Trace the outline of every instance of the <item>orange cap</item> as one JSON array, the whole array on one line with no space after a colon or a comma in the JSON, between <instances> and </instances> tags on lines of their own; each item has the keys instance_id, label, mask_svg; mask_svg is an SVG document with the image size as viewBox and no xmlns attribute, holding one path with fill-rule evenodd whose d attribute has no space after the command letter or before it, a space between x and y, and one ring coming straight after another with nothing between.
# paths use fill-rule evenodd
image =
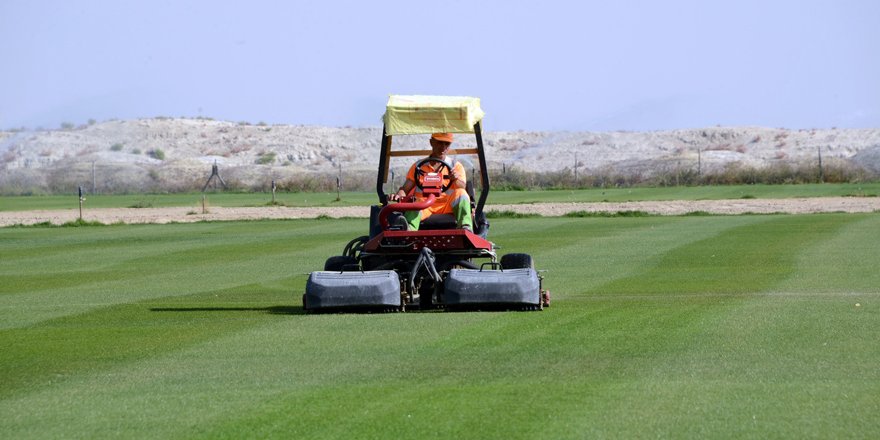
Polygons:
<instances>
[{"instance_id":1,"label":"orange cap","mask_svg":"<svg viewBox=\"0 0 880 440\"><path fill-rule=\"evenodd\" d=\"M432 134L431 138L439 141L452 143L453 141L453 134L451 133L436 133Z\"/></svg>"}]
</instances>

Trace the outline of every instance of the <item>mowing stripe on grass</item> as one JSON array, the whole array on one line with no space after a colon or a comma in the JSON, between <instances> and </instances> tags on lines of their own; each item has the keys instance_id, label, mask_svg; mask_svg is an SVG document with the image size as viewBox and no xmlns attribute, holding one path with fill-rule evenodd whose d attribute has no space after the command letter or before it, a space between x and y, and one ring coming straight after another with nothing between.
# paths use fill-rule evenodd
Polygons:
<instances>
[{"instance_id":1,"label":"mowing stripe on grass","mask_svg":"<svg viewBox=\"0 0 880 440\"><path fill-rule=\"evenodd\" d=\"M880 286L880 271L876 267L878 263L878 250L880 250L880 215L865 215L854 218L841 227L837 233L797 253L796 270L786 279L781 281L777 288L782 291L815 292L819 293L840 291L843 286L847 289L843 291L852 293L876 291Z\"/></svg>"},{"instance_id":2,"label":"mowing stripe on grass","mask_svg":"<svg viewBox=\"0 0 880 440\"><path fill-rule=\"evenodd\" d=\"M368 438L395 436L404 438L763 437L871 437L880 430L875 414L880 411L878 360L880 286L849 278L875 270L877 214L835 215L585 219L501 219L493 223L493 237L510 252L530 252L560 295L552 308L540 313L416 313L377 315L301 315L298 305L306 275L363 229L363 221L300 222L231 224L239 239L197 234L199 244L166 242L161 247L170 256L153 261L136 250L128 265L168 273L165 296L146 285L104 294L116 304L34 321L43 305L22 309L22 321L33 325L1 331L0 433L9 438L88 437L239 438L243 437ZM270 259L245 251L246 257L188 267L197 247L234 249L259 242L270 248ZM823 255L838 256L845 252L844 269L810 290L802 270L817 267ZM690 259L707 288L699 289L681 258ZM272 249L272 234L279 234L279 247L296 246L288 254ZM83 270L105 270L109 262L83 263ZM82 300L98 298L82 286L73 289ZM63 297L71 294L62 286L41 292ZM124 248L112 246L107 253L124 259ZM199 232L210 225L185 225L184 230ZM324 223L329 235L310 226ZM184 281L200 270L197 283ZM701 261L714 249L715 261ZM679 279L684 288L668 289ZM145 240L134 247L150 248Z\"/></svg>"},{"instance_id":3,"label":"mowing stripe on grass","mask_svg":"<svg viewBox=\"0 0 880 440\"><path fill-rule=\"evenodd\" d=\"M168 299L158 305L148 302L112 305L89 312L45 321L28 327L0 330L0 341L4 341L4 362L0 364L0 377L4 377L4 385L0 391L0 398L52 384L56 386L68 378L90 374L115 367L119 363L134 362L218 337L252 325L263 323L266 317L253 315L284 314L297 311L286 307L294 284L289 281L272 289L256 284Z\"/></svg>"},{"instance_id":4,"label":"mowing stripe on grass","mask_svg":"<svg viewBox=\"0 0 880 440\"><path fill-rule=\"evenodd\" d=\"M246 222L219 224L147 226L134 226L78 229L59 234L54 230L5 230L0 233L9 236L40 237L41 243L49 243L58 238L61 243L45 256L45 263L34 259L2 260L0 308L3 312L0 328L26 326L47 319L84 312L94 308L93 304L117 304L153 298L189 294L233 287L242 284L301 275L304 283L306 273L321 267L311 261L313 256L338 254L344 244L338 243L338 231L326 229L326 222L308 220L281 222ZM66 243L78 247L80 242L93 242L94 251L88 259L76 250L72 252L73 260L60 264L67 255ZM160 239L154 241L127 241L128 233L149 229ZM361 231L362 221L340 221L338 225L350 225L352 237Z\"/></svg>"},{"instance_id":5,"label":"mowing stripe on grass","mask_svg":"<svg viewBox=\"0 0 880 440\"><path fill-rule=\"evenodd\" d=\"M493 239L504 245L499 253L530 251L539 269L547 269L545 283L556 298L566 298L570 295L595 294L597 286L643 272L645 266L652 264L672 249L715 236L727 229L767 221L763 216L738 216L734 217L691 218L686 217L638 218L623 218L612 221L592 218L576 219L563 218L523 225L521 221L504 220L493 224Z\"/></svg>"},{"instance_id":6,"label":"mowing stripe on grass","mask_svg":"<svg viewBox=\"0 0 880 440\"><path fill-rule=\"evenodd\" d=\"M794 274L797 254L816 243L833 237L838 231L849 223L857 221L859 217L842 215L822 215L818 216L776 216L756 217L765 220L751 224L728 229L716 236L681 246L664 254L654 266L637 275L616 280L597 289L600 293L711 293L718 292L741 293L764 291Z\"/></svg>"}]
</instances>

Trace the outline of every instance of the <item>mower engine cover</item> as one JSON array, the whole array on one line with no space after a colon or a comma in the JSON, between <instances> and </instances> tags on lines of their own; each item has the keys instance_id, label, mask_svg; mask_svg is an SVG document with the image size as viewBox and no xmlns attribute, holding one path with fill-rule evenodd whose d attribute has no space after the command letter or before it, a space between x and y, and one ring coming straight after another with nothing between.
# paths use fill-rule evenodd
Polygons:
<instances>
[{"instance_id":1,"label":"mower engine cover","mask_svg":"<svg viewBox=\"0 0 880 440\"><path fill-rule=\"evenodd\" d=\"M363 271L339 272L317 271L311 273L307 282L304 298L304 306L306 310L315 310L329 308L370 307L401 307L400 283L397 271L386 270L386 271Z\"/></svg>"},{"instance_id":2,"label":"mower engine cover","mask_svg":"<svg viewBox=\"0 0 880 440\"><path fill-rule=\"evenodd\" d=\"M538 305L540 301L540 281L536 270L528 268L521 269L493 270L452 269L446 279L444 301L450 305L505 304Z\"/></svg>"},{"instance_id":3,"label":"mower engine cover","mask_svg":"<svg viewBox=\"0 0 880 440\"><path fill-rule=\"evenodd\" d=\"M422 194L431 194L440 195L443 183L444 178L442 174L435 172L429 172L422 177Z\"/></svg>"}]
</instances>

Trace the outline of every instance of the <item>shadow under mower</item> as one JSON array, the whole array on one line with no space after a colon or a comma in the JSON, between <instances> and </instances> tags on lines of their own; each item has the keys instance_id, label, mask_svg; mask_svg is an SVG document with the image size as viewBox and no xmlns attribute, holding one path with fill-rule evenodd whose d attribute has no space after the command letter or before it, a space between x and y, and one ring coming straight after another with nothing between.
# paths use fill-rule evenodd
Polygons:
<instances>
[{"instance_id":1,"label":"shadow under mower","mask_svg":"<svg viewBox=\"0 0 880 440\"><path fill-rule=\"evenodd\" d=\"M303 307L308 312L396 312L408 310L540 310L549 305L549 292L542 289L542 279L529 254L513 253L497 257L494 244L486 239L489 228L483 209L490 188L481 133L482 112L477 97L391 96L386 108L376 189L380 204L371 207L370 234L350 240L341 255L328 258L322 270L310 273L303 298ZM479 157L481 184L480 199L475 203L473 183L467 182L475 230L457 229L455 217L447 214L436 214L421 222L419 231L408 231L402 212L426 209L451 183L448 176L454 166L448 162L429 157L431 150L392 150L392 136L406 134L428 134L437 132L472 133L476 136L476 148L455 149L454 154L470 154ZM400 203L390 203L383 187L388 180L390 157L423 156L416 166L416 189L424 196L418 201L412 196ZM436 172L423 172L420 166L434 161L440 166Z\"/></svg>"}]
</instances>

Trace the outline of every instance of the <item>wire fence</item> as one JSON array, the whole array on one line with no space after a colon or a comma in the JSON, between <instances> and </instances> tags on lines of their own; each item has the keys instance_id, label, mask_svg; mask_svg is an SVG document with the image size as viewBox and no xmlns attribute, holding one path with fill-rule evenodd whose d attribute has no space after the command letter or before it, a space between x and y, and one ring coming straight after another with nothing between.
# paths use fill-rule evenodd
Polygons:
<instances>
[{"instance_id":1,"label":"wire fence","mask_svg":"<svg viewBox=\"0 0 880 440\"><path fill-rule=\"evenodd\" d=\"M269 192L274 185L277 191L292 192L375 191L377 177L376 170L348 169L342 164L332 171L314 172L285 167L271 167L256 165L218 168L225 185L220 187L209 166L203 170L170 166L143 166L93 161L75 163L68 166L0 169L0 194L17 195L70 193L81 187L89 194L162 193L208 191ZM853 160L834 157L822 157L820 150L815 158L775 160L766 165L756 166L739 162L713 163L702 154L686 159L658 160L590 168L584 160L575 156L569 161L561 161L564 167L549 171L533 171L516 162L490 162L488 171L493 189L512 190L539 189L565 189L607 187L752 184L838 183L875 181L880 179L880 173ZM398 165L390 169L388 179L383 186L387 192L393 192L405 182L408 166ZM479 169L472 164L466 164L468 175L476 187L481 186Z\"/></svg>"}]
</instances>

